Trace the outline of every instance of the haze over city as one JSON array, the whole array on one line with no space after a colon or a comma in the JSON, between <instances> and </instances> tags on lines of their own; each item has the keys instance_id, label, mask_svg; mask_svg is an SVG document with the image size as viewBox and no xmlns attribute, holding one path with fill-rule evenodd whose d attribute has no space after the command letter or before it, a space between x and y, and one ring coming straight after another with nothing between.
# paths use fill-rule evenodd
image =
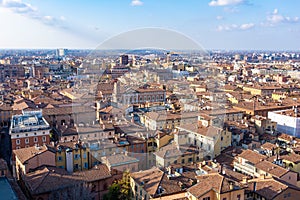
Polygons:
<instances>
[{"instance_id":1,"label":"haze over city","mask_svg":"<svg viewBox=\"0 0 300 200\"><path fill-rule=\"evenodd\" d=\"M84 0L61 1L54 0L0 0L0 147L0 200L9 200L217 200L299 200L300 194L300 14L300 1L290 0L105 0L98 1Z\"/></svg>"}]
</instances>

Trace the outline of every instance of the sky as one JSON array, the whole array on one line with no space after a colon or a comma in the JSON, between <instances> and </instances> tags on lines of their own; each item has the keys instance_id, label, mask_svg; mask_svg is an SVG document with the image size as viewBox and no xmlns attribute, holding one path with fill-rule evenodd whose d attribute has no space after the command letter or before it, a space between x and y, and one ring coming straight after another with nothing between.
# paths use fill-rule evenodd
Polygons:
<instances>
[{"instance_id":1,"label":"sky","mask_svg":"<svg viewBox=\"0 0 300 200\"><path fill-rule=\"evenodd\" d=\"M105 41L118 35L132 30L152 27L171 30L184 35L196 42L206 49L243 50L300 50L300 1L296 0L99 0L74 0L70 1L54 0L0 0L0 49L48 48L95 49Z\"/></svg>"}]
</instances>

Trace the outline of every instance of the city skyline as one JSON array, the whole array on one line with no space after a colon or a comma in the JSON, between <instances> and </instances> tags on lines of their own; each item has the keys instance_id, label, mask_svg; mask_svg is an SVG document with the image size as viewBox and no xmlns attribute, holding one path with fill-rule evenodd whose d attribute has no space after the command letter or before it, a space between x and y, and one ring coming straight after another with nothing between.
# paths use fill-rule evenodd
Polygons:
<instances>
[{"instance_id":1,"label":"city skyline","mask_svg":"<svg viewBox=\"0 0 300 200\"><path fill-rule=\"evenodd\" d=\"M90 2L82 1L63 2L59 1L17 0L2 0L0 4L0 18L6 20L1 20L0 24L3 27L0 49L23 49L28 48L32 49L51 48L93 49L103 42L114 36L136 29L152 27L176 31L192 39L207 49L221 49L230 50L234 49L245 50L249 49L258 50L266 49L271 50L299 50L297 45L300 41L298 36L300 32L300 25L299 15L296 8L299 7L300 2L279 0L270 2L269 1L221 0L191 1L187 2L181 1L164 1L134 0Z\"/></svg>"}]
</instances>

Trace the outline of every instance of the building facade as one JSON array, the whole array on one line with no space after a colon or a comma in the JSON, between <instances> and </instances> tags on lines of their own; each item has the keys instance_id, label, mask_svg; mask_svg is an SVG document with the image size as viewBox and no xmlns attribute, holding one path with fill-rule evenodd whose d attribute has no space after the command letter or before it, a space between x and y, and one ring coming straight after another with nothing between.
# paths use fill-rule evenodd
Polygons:
<instances>
[{"instance_id":1,"label":"building facade","mask_svg":"<svg viewBox=\"0 0 300 200\"><path fill-rule=\"evenodd\" d=\"M42 112L40 111L23 111L21 115L13 115L11 120L11 124L10 128L9 133L11 137L12 147L13 150L23 148L35 146L40 146L51 143L50 142L50 127L48 123L42 116Z\"/></svg>"}]
</instances>

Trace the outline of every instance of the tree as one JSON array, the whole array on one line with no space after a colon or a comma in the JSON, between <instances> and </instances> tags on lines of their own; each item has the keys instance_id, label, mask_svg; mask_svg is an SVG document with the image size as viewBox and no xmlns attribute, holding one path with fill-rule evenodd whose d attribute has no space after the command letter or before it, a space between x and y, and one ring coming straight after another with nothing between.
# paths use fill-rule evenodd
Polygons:
<instances>
[{"instance_id":1,"label":"tree","mask_svg":"<svg viewBox=\"0 0 300 200\"><path fill-rule=\"evenodd\" d=\"M109 187L109 191L108 193L104 195L104 200L130 200L131 198L130 178L130 174L129 171L125 171L123 174L123 175L122 179L115 182Z\"/></svg>"}]
</instances>

